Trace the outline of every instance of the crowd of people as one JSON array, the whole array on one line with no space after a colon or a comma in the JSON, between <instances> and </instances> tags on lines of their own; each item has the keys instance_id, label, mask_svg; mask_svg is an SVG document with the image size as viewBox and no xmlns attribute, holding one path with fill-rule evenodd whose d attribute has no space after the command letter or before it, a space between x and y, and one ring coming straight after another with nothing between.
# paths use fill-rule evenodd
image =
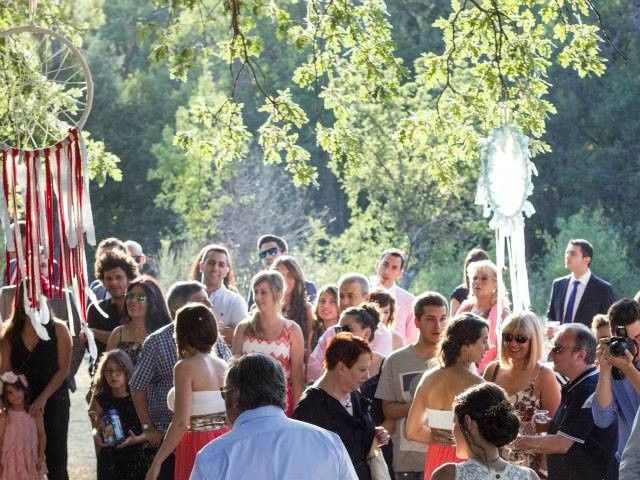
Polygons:
<instances>
[{"instance_id":1,"label":"crowd of people","mask_svg":"<svg viewBox=\"0 0 640 480\"><path fill-rule=\"evenodd\" d=\"M510 312L508 298L497 298L502 275L484 250L473 248L464 260L462 282L448 297L430 290L415 297L398 285L407 260L400 249L386 249L372 265L374 276L350 272L317 290L281 236L265 235L257 240L257 256L263 268L253 276L246 300L235 281L231 251L219 244L204 245L194 260L189 278L175 283L165 292L144 268L146 258L139 243L111 238L101 241L96 252L92 300L87 307L88 334L94 337L98 352L90 361L91 387L87 395L89 425L95 442L98 480L251 478L386 479L487 479L615 480L640 478L640 422L636 421L640 398L640 305L637 299L615 299L612 286L592 273L593 247L587 240L570 239L565 254L566 276L553 282L547 313L539 316L530 311ZM69 392L88 343L87 334L71 336L67 325L79 323L79 315L64 298L50 301L55 319L44 326L48 340L39 336L25 311L22 286L11 284L12 272L8 263L0 296L4 325L1 343L0 479L66 479Z\"/></svg>"}]
</instances>

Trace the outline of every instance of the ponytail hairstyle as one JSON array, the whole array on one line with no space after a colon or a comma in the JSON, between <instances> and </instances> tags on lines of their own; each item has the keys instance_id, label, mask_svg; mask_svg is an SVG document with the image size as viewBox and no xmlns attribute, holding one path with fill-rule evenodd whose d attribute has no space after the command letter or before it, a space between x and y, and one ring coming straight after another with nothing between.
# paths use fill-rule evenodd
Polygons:
<instances>
[{"instance_id":1,"label":"ponytail hairstyle","mask_svg":"<svg viewBox=\"0 0 640 480\"><path fill-rule=\"evenodd\" d=\"M392 328L395 322L396 306L396 300L392 294L387 291L379 289L371 292L369 298L370 302L375 304L381 309L388 306L390 311L388 320L386 325L388 328Z\"/></svg>"},{"instance_id":2,"label":"ponytail hairstyle","mask_svg":"<svg viewBox=\"0 0 640 480\"><path fill-rule=\"evenodd\" d=\"M380 321L380 314L376 304L372 303L366 303L356 307L351 307L342 312L340 318L341 318L347 315L352 316L360 326L362 328L369 328L371 332L369 338L364 340L370 342L373 340L375 332Z\"/></svg>"},{"instance_id":3,"label":"ponytail hairstyle","mask_svg":"<svg viewBox=\"0 0 640 480\"><path fill-rule=\"evenodd\" d=\"M480 448L474 441L465 423L465 417L469 417L477 423L479 433L483 439L498 448L508 444L516 438L519 432L520 422L512 404L508 401L506 393L502 387L490 382L486 382L469 388L454 398L453 404L456 420L471 450L478 456ZM484 458L486 464L488 459Z\"/></svg>"},{"instance_id":4,"label":"ponytail hairstyle","mask_svg":"<svg viewBox=\"0 0 640 480\"><path fill-rule=\"evenodd\" d=\"M263 270L255 275L252 279L251 284L251 288L254 293L254 299L255 297L255 290L260 284L265 283L267 284L273 296L276 303L281 303L284 291L284 278L281 273L275 270ZM261 336L262 334L262 329L260 325L260 313L258 308L254 306L250 315L249 323L245 331L248 335Z\"/></svg>"},{"instance_id":5,"label":"ponytail hairstyle","mask_svg":"<svg viewBox=\"0 0 640 480\"><path fill-rule=\"evenodd\" d=\"M444 337L440 342L438 355L442 364L446 367L450 367L458 361L463 346L473 344L481 337L483 329L489 329L487 322L477 315L467 312L455 316L448 325L446 329Z\"/></svg>"}]
</instances>

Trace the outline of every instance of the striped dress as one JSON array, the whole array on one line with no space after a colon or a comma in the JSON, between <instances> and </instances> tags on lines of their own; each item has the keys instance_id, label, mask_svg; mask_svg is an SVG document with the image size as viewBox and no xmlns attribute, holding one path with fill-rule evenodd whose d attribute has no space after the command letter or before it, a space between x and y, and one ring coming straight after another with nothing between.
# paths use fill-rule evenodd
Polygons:
<instances>
[{"instance_id":1,"label":"striped dress","mask_svg":"<svg viewBox=\"0 0 640 480\"><path fill-rule=\"evenodd\" d=\"M279 336L273 340L266 340L253 335L245 334L244 340L242 346L242 355L253 353L261 353L270 356L279 362L283 369L287 385L287 404L286 413L289 417L293 410L293 394L290 381L291 371L291 336L292 324L286 323L282 329Z\"/></svg>"}]
</instances>

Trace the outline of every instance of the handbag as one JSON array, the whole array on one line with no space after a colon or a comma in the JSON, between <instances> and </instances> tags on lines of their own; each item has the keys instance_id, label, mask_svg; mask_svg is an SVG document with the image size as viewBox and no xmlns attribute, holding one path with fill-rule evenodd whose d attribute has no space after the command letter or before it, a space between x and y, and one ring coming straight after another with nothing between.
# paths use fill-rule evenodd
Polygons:
<instances>
[{"instance_id":1,"label":"handbag","mask_svg":"<svg viewBox=\"0 0 640 480\"><path fill-rule=\"evenodd\" d=\"M378 445L375 436L372 443L367 460L370 470L372 480L391 480L388 468L382 452Z\"/></svg>"}]
</instances>

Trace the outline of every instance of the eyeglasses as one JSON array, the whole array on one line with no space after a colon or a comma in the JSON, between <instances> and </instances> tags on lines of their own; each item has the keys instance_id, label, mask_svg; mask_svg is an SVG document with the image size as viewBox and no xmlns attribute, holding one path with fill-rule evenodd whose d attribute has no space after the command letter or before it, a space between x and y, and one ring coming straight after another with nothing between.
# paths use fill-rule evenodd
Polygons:
<instances>
[{"instance_id":1,"label":"eyeglasses","mask_svg":"<svg viewBox=\"0 0 640 480\"><path fill-rule=\"evenodd\" d=\"M234 389L232 388L226 387L222 387L220 391L223 400L226 400L228 397L228 392L229 392Z\"/></svg>"},{"instance_id":2,"label":"eyeglasses","mask_svg":"<svg viewBox=\"0 0 640 480\"><path fill-rule=\"evenodd\" d=\"M336 326L334 327L336 334L343 332L351 333L351 327L348 325L344 325L346 326Z\"/></svg>"},{"instance_id":3,"label":"eyeglasses","mask_svg":"<svg viewBox=\"0 0 640 480\"><path fill-rule=\"evenodd\" d=\"M141 263L142 255L135 255L133 256L132 257L137 264Z\"/></svg>"},{"instance_id":4,"label":"eyeglasses","mask_svg":"<svg viewBox=\"0 0 640 480\"><path fill-rule=\"evenodd\" d=\"M264 259L268 256L276 256L279 251L278 247L273 247L266 250L260 251L258 255L260 259Z\"/></svg>"},{"instance_id":5,"label":"eyeglasses","mask_svg":"<svg viewBox=\"0 0 640 480\"><path fill-rule=\"evenodd\" d=\"M509 343L515 340L518 344L522 344L526 343L529 339L529 337L522 335L516 335L508 333L504 333L503 335L502 333L502 341L505 343Z\"/></svg>"},{"instance_id":6,"label":"eyeglasses","mask_svg":"<svg viewBox=\"0 0 640 480\"><path fill-rule=\"evenodd\" d=\"M556 354L560 354L566 349L571 348L573 352L574 351L582 349L581 348L574 345L573 346L569 345L555 345L552 349L551 347L551 352Z\"/></svg>"},{"instance_id":7,"label":"eyeglasses","mask_svg":"<svg viewBox=\"0 0 640 480\"><path fill-rule=\"evenodd\" d=\"M125 296L126 301L131 301L135 300L140 303L144 303L148 300L146 295L137 295L132 292L128 292Z\"/></svg>"}]
</instances>

